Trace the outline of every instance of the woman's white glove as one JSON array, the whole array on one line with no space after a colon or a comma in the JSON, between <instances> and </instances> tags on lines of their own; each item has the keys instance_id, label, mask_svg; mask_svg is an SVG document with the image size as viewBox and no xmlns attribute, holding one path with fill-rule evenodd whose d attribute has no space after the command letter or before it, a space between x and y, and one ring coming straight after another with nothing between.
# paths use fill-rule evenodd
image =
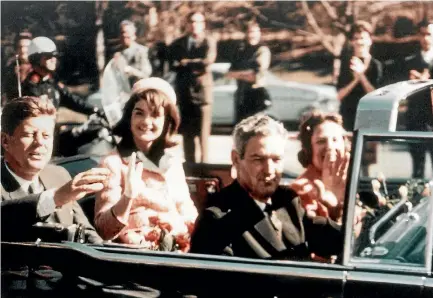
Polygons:
<instances>
[{"instance_id":1,"label":"woman's white glove","mask_svg":"<svg viewBox=\"0 0 433 298\"><path fill-rule=\"evenodd\" d=\"M139 195L139 191L141 187L142 187L144 183L142 179L143 167L143 162L136 163L136 154L134 151L131 155L130 160L128 166L127 173L125 181L125 185L124 194L127 197L131 199L136 199Z\"/></svg>"}]
</instances>

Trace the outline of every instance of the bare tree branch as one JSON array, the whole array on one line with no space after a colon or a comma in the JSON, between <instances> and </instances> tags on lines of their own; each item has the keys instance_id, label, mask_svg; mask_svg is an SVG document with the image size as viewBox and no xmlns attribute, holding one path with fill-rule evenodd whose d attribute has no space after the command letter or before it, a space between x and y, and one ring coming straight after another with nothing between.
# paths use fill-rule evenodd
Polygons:
<instances>
[{"instance_id":1,"label":"bare tree branch","mask_svg":"<svg viewBox=\"0 0 433 298\"><path fill-rule=\"evenodd\" d=\"M325 37L326 36L322 30L321 29L313 15L310 10L306 1L302 1L302 7L305 15L307 19L308 24L312 27L314 31L318 36L322 37L322 43L325 48L331 53L335 56L334 50L332 46L327 40Z\"/></svg>"},{"instance_id":2,"label":"bare tree branch","mask_svg":"<svg viewBox=\"0 0 433 298\"><path fill-rule=\"evenodd\" d=\"M293 50L277 54L273 56L273 60L286 60L297 59L308 54L319 51L324 50L324 47L321 43L320 45L316 45L306 48L295 49Z\"/></svg>"},{"instance_id":3,"label":"bare tree branch","mask_svg":"<svg viewBox=\"0 0 433 298\"><path fill-rule=\"evenodd\" d=\"M390 34L383 34L385 35L374 36L372 37L373 41L373 42L382 43L386 43L399 44L413 42L418 40L418 37L414 35L402 37L400 38L396 38Z\"/></svg>"},{"instance_id":4,"label":"bare tree branch","mask_svg":"<svg viewBox=\"0 0 433 298\"><path fill-rule=\"evenodd\" d=\"M338 17L336 12L334 8L332 7L331 6L328 1L320 0L321 3L325 9L329 17L334 21L338 21Z\"/></svg>"}]
</instances>

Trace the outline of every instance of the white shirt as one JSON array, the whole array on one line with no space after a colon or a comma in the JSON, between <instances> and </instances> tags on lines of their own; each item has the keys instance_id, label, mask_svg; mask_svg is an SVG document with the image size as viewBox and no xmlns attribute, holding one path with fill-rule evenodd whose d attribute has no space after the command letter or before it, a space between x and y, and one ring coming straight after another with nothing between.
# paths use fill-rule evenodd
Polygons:
<instances>
[{"instance_id":1,"label":"white shirt","mask_svg":"<svg viewBox=\"0 0 433 298\"><path fill-rule=\"evenodd\" d=\"M267 214L269 217L270 222L280 237L281 237L282 227L282 223L277 217L274 211L271 215ZM266 204L270 204L272 203L271 199L268 199L267 203L257 200L254 199L255 202L263 212L265 212Z\"/></svg>"},{"instance_id":2,"label":"white shirt","mask_svg":"<svg viewBox=\"0 0 433 298\"><path fill-rule=\"evenodd\" d=\"M41 193L38 201L37 208L37 213L40 217L44 217L49 215L54 212L56 208L54 200L54 195L55 189L48 190L44 191L43 187L39 181L39 177L35 177L32 181L27 180L15 174L8 166L5 161L5 167L9 173L13 176L20 185L20 188L26 192L28 192L29 186L33 183L35 193Z\"/></svg>"},{"instance_id":3,"label":"white shirt","mask_svg":"<svg viewBox=\"0 0 433 298\"><path fill-rule=\"evenodd\" d=\"M421 51L421 55L426 63L428 63L431 68L433 65L433 47L428 51Z\"/></svg>"},{"instance_id":4,"label":"white shirt","mask_svg":"<svg viewBox=\"0 0 433 298\"><path fill-rule=\"evenodd\" d=\"M193 45L198 46L196 45L200 44L202 39L199 40L195 39L190 35L188 38L188 51L191 51L191 49Z\"/></svg>"},{"instance_id":5,"label":"white shirt","mask_svg":"<svg viewBox=\"0 0 433 298\"><path fill-rule=\"evenodd\" d=\"M265 203L261 201L254 199L255 202L259 207L262 211L264 211L266 207L266 204L271 204L272 200L271 202L271 199L268 199L267 203Z\"/></svg>"}]
</instances>

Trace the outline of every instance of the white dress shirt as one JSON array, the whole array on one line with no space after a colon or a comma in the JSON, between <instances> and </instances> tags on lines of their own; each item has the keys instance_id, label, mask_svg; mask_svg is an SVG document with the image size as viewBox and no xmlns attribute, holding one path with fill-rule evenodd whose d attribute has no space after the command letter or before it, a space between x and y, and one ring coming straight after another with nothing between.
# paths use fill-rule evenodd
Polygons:
<instances>
[{"instance_id":1,"label":"white dress shirt","mask_svg":"<svg viewBox=\"0 0 433 298\"><path fill-rule=\"evenodd\" d=\"M4 164L7 170L15 179L21 186L19 187L27 193L31 184L32 184L33 188L35 194L41 193L38 201L37 208L37 213L39 217L44 217L49 215L55 211L56 207L54 200L54 193L56 189L52 189L44 191L43 187L39 180L39 177L35 177L32 181L27 180L17 175L8 167L7 163Z\"/></svg>"}]
</instances>

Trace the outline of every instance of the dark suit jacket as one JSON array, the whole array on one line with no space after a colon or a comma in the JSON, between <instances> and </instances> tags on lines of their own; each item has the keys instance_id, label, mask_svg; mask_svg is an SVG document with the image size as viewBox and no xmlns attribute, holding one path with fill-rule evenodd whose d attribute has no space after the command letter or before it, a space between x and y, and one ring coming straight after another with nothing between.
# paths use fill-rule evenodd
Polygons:
<instances>
[{"instance_id":1,"label":"dark suit jacket","mask_svg":"<svg viewBox=\"0 0 433 298\"><path fill-rule=\"evenodd\" d=\"M270 220L244 189L235 181L230 185L209 198L211 207L207 208L197 220L191 243L191 252L195 253L216 254L225 254L240 257L271 259L308 259L311 252L324 256L337 255L342 252L343 243L342 234L339 227L332 220L321 217L311 219L306 216L299 199L294 191L286 187L279 187L272 197L272 200L276 215L283 225L280 237L272 225Z\"/></svg>"},{"instance_id":2,"label":"dark suit jacket","mask_svg":"<svg viewBox=\"0 0 433 298\"><path fill-rule=\"evenodd\" d=\"M211 88L213 84L212 74L210 70L210 65L216 60L216 43L211 37L205 37L204 41L199 46L188 49L188 45L189 35L186 35L174 41L169 48L169 57L171 69L177 73L175 81L175 88L178 94L180 103L184 102L193 101L197 104L207 104L212 102L212 97L210 92L208 92L198 89ZM175 65L183 59L201 59L197 62L191 63L185 66ZM199 93L201 98L197 98L189 93Z\"/></svg>"},{"instance_id":3,"label":"dark suit jacket","mask_svg":"<svg viewBox=\"0 0 433 298\"><path fill-rule=\"evenodd\" d=\"M46 222L59 223L66 227L75 224L83 224L86 228L86 237L88 242L93 243L103 242L94 228L90 223L79 204L75 201L64 205L46 218L40 218L37 213L37 205L41 194L35 194L29 195L21 189L19 184L6 168L4 160L1 160L1 183L2 187L1 202L1 237L3 241L35 241L32 230L32 226L38 222ZM69 173L62 167L51 165L47 165L44 170L40 173L40 180L45 190L59 187L71 180Z\"/></svg>"},{"instance_id":4,"label":"dark suit jacket","mask_svg":"<svg viewBox=\"0 0 433 298\"><path fill-rule=\"evenodd\" d=\"M411 96L409 97L406 115L407 119L407 129L415 131L433 131L433 119L432 104L430 90L426 90L425 92L419 93L415 96ZM406 59L407 66L406 75L409 76L409 71L413 69L422 73L425 69L429 69L430 79L433 79L433 67L429 66L428 62L425 62L420 51L416 55L411 56Z\"/></svg>"}]
</instances>

